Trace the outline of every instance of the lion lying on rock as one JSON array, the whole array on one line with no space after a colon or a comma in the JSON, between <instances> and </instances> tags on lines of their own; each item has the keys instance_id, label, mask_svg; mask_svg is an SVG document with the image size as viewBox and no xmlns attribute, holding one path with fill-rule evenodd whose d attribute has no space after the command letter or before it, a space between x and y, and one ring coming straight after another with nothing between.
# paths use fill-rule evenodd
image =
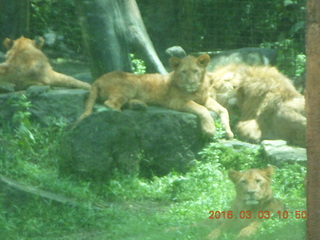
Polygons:
<instances>
[{"instance_id":1,"label":"lion lying on rock","mask_svg":"<svg viewBox=\"0 0 320 240\"><path fill-rule=\"evenodd\" d=\"M141 105L150 104L163 106L174 110L196 114L199 118L204 133L210 137L214 135L215 131L214 121L210 114L209 110L218 114L225 129L228 138L233 138L233 134L230 128L228 111L209 96L209 90L210 84L206 74L206 67L211 59L208 55L202 55L198 57L188 56L181 59L174 57L170 59L169 64L174 71L167 75L155 74L135 74L117 71L105 74L99 78L92 84L84 112L79 120L80 120L91 114L93 106L98 97L106 107L120 111L125 104L134 105Z\"/></svg>"},{"instance_id":2,"label":"lion lying on rock","mask_svg":"<svg viewBox=\"0 0 320 240\"><path fill-rule=\"evenodd\" d=\"M207 239L213 240L218 239L221 234L225 231L234 230L238 230L237 239L247 239L255 234L264 219L270 218L272 214L285 210L281 201L273 197L271 186L271 177L274 171L273 167L270 166L262 170L258 169L250 169L243 172L239 172L234 170L229 170L229 177L235 185L236 191L236 196L232 203L231 208L227 216L216 229L215 229L208 235Z\"/></svg>"},{"instance_id":3,"label":"lion lying on rock","mask_svg":"<svg viewBox=\"0 0 320 240\"><path fill-rule=\"evenodd\" d=\"M0 82L13 85L13 90L24 90L32 85L45 85L61 87L90 89L90 84L78 80L72 77L53 71L48 59L40 49L41 49L44 43L44 39L40 38L33 40L23 37L18 38L20 39L13 40L6 38L4 41L4 45L8 50L6 54L6 61L0 64Z\"/></svg>"},{"instance_id":4,"label":"lion lying on rock","mask_svg":"<svg viewBox=\"0 0 320 240\"><path fill-rule=\"evenodd\" d=\"M209 75L213 84L211 89L212 97L214 98L231 112L238 112L240 119L236 127L239 138L251 142L257 143L264 139L281 139L285 140L290 144L305 147L305 141L306 120L305 109L305 99L294 87L290 80L278 71L275 67L263 66L230 65L219 68Z\"/></svg>"}]
</instances>

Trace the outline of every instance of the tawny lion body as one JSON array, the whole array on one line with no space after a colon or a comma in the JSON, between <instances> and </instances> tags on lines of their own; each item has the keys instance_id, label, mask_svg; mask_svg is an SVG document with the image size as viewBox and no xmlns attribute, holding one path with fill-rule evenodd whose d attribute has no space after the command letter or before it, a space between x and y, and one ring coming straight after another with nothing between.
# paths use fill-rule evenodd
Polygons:
<instances>
[{"instance_id":1,"label":"tawny lion body","mask_svg":"<svg viewBox=\"0 0 320 240\"><path fill-rule=\"evenodd\" d=\"M239 172L234 170L229 170L229 177L235 185L236 191L236 196L231 205L231 210L232 218L224 219L222 223L208 235L207 239L214 240L218 239L224 231L237 230L239 231L236 239L246 239L254 235L257 231L263 220L262 213L266 219L278 211L284 211L284 206L281 201L273 197L271 186L271 177L274 171L273 167L271 166L262 170L258 169L250 169L243 172Z\"/></svg>"},{"instance_id":2,"label":"tawny lion body","mask_svg":"<svg viewBox=\"0 0 320 240\"><path fill-rule=\"evenodd\" d=\"M174 57L170 59L170 65L174 71L168 75L152 74L136 74L121 72L114 72L108 73L100 77L92 84L89 96L86 105L85 110L79 120L80 120L92 113L92 108L97 98L103 101L104 105L112 109L120 111L123 105L128 104L150 104L163 106L174 110L192 113L198 116L204 133L209 136L213 136L215 131L214 121L208 110L215 112L219 115L226 130L227 137L232 139L233 135L229 125L229 116L227 110L209 96L209 81L206 75L206 67L210 60L209 55L202 55L198 57L188 56L182 59Z\"/></svg>"},{"instance_id":3,"label":"tawny lion body","mask_svg":"<svg viewBox=\"0 0 320 240\"><path fill-rule=\"evenodd\" d=\"M43 38L32 40L21 36L18 40L12 40L7 38L4 40L4 44L8 50L6 54L6 61L0 64L0 82L8 83L13 85L14 90L24 90L32 85L45 85L61 87L90 89L90 84L81 81L69 76L54 71L44 53L40 50L45 42Z\"/></svg>"},{"instance_id":4,"label":"tawny lion body","mask_svg":"<svg viewBox=\"0 0 320 240\"><path fill-rule=\"evenodd\" d=\"M239 115L240 119L236 128L240 138L247 141L257 143L264 139L284 139L290 144L305 147L306 116L305 118L305 99L294 87L289 79L278 71L275 67L263 66L229 65L217 69L216 71L210 74L214 86L211 91L214 98L231 112L238 112L233 109L238 108Z\"/></svg>"}]
</instances>

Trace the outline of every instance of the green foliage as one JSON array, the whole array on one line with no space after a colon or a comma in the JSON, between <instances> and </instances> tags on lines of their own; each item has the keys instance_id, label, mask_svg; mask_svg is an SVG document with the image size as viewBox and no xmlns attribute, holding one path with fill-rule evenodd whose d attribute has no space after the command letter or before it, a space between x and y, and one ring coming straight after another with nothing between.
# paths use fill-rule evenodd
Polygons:
<instances>
[{"instance_id":1,"label":"green foliage","mask_svg":"<svg viewBox=\"0 0 320 240\"><path fill-rule=\"evenodd\" d=\"M189 170L185 174L172 172L165 176L148 179L118 174L109 183L95 182L79 179L74 176L61 176L58 171L60 160L57 153L66 125L58 121L48 127L42 127L31 123L29 110L31 103L23 93L9 100L13 110L12 124L2 123L0 130L0 173L26 184L36 186L40 189L62 194L78 202L80 206L71 206L35 197L13 196L2 190L0 196L0 227L1 239L9 240L32 239L128 239L128 234L133 239L203 239L213 227L193 226L209 216L209 211L222 211L227 209L235 193L233 185L227 177L227 169L243 170L250 168L264 168L269 164L258 148L250 149L243 148L234 150L223 145L217 141L222 138L224 133L217 120L217 135L199 154L199 158L193 161ZM169 23L164 30L160 28L162 36L169 36L174 44L181 44L189 52L255 46L275 48L279 50L278 67L291 77L299 77L305 70L304 40L301 36L305 23L299 19L305 10L297 0L289 1L284 0L246 1L231 0L225 1L211 0L197 1L175 1L179 14L173 18L178 28L173 28ZM40 35L52 30L60 37L67 46L81 53L82 45L81 33L73 1L45 0L31 0L31 36ZM285 164L276 170L273 180L273 191L276 197L283 199L289 211L305 210L305 192L303 183L306 168L298 164ZM262 228L254 239L304 239L305 223L300 219L289 219L285 220L276 218L265 222ZM140 0L140 7L149 31L155 29L160 25L153 23L154 15L146 16L145 7L150 6L165 13L167 9L154 7L157 1ZM131 55L134 73L145 73L145 63ZM234 239L235 235L231 233L225 235L222 239ZM151 39L159 39L159 33L155 32Z\"/></svg>"},{"instance_id":2,"label":"green foliage","mask_svg":"<svg viewBox=\"0 0 320 240\"><path fill-rule=\"evenodd\" d=\"M146 73L146 66L144 61L140 59L136 58L135 58L134 54L130 54L131 59L132 63L132 71L137 74L142 74Z\"/></svg>"},{"instance_id":3,"label":"green foliage","mask_svg":"<svg viewBox=\"0 0 320 240\"><path fill-rule=\"evenodd\" d=\"M277 65L280 70L282 71L287 75L291 77L300 77L305 71L306 60L306 56L304 52L304 46L302 46L301 42L298 42L292 39L284 39L284 40L271 43L266 43L260 44L260 47L272 48L276 48L278 51Z\"/></svg>"},{"instance_id":4,"label":"green foliage","mask_svg":"<svg viewBox=\"0 0 320 240\"><path fill-rule=\"evenodd\" d=\"M0 230L2 239L8 240L17 239L49 240L66 239L123 239L129 234L132 239L182 239L203 239L214 228L214 223L207 225L202 223L204 219L208 221L209 211L222 211L227 210L235 193L233 183L227 178L227 170L231 168L239 170L255 167L264 168L267 164L261 153L259 148L248 149L240 148L235 150L224 146L215 139L200 152L199 157L190 164L190 168L185 174L172 172L165 176L146 179L136 176L125 176L119 173L107 183L80 179L74 176L59 176L59 160L57 153L66 126L58 121L48 127L42 127L32 124L28 110L31 104L23 95L18 98L9 100L16 110L12 117L16 127L12 128L8 125L0 130L0 173L26 184L32 185L38 188L63 195L76 201L79 206L71 206L53 201L30 196L26 198L22 195L12 196L6 192L0 195ZM305 210L305 196L303 182L306 168L297 164L283 164L276 172L273 179L273 190L276 197L283 199L289 211L300 211ZM281 240L292 239L297 236L303 240L305 228L304 220L298 219L289 219L283 220L275 218L265 222L254 239L277 239ZM23 124L32 135L32 139L20 137L19 128ZM234 239L234 233L228 233L221 239ZM21 142L28 142L28 147L20 147ZM219 136L223 137L223 133L217 124Z\"/></svg>"},{"instance_id":5,"label":"green foliage","mask_svg":"<svg viewBox=\"0 0 320 240\"><path fill-rule=\"evenodd\" d=\"M244 170L250 168L261 168L266 167L266 162L265 164L263 157L262 159L260 148L244 148L236 150L225 146L221 143L212 142L205 148L199 153L203 160L207 161L212 160L219 161L224 168L229 169L240 170Z\"/></svg>"},{"instance_id":6,"label":"green foliage","mask_svg":"<svg viewBox=\"0 0 320 240\"><path fill-rule=\"evenodd\" d=\"M31 0L30 17L30 26L33 26L30 30L30 36L42 36L46 33L53 31L56 36L56 40L61 41L71 49L78 52L83 52L82 36L80 27L73 0L67 0L63 1L57 0Z\"/></svg>"},{"instance_id":7,"label":"green foliage","mask_svg":"<svg viewBox=\"0 0 320 240\"><path fill-rule=\"evenodd\" d=\"M149 0L137 0L139 6L152 39L158 37L152 35L153 32L170 37L171 42L181 44L187 52L221 50L228 50L243 47L257 47L260 43L267 42L276 42L283 37L293 39L297 42L303 42L302 38L303 34L305 13L305 3L300 1L274 0L257 1L247 0L242 1L234 0L223 1L221 0L211 0L197 1L195 0L175 2L170 10L166 4L161 5ZM167 11L173 16L168 16L164 20L161 13ZM175 24L176 28L172 29L171 24ZM161 37L159 45L164 41ZM179 9L178 13L173 9Z\"/></svg>"},{"instance_id":8,"label":"green foliage","mask_svg":"<svg viewBox=\"0 0 320 240\"><path fill-rule=\"evenodd\" d=\"M8 103L14 110L14 112L12 118L12 123L15 129L14 130L15 137L17 138L18 142L17 142L19 147L30 151L32 149L30 145L31 144L35 142L35 139L33 135L32 131L30 131L31 126L30 117L31 113L29 111L30 106L31 108L31 103L24 94L18 94L20 95L15 95L11 97L8 101Z\"/></svg>"},{"instance_id":9,"label":"green foliage","mask_svg":"<svg viewBox=\"0 0 320 240\"><path fill-rule=\"evenodd\" d=\"M160 4L155 1L145 0L137 0L144 22L157 50L161 51L170 46L178 44L184 47L187 52L211 51L216 50L228 50L243 47L255 47L268 45L279 49L279 68L291 77L300 76L303 69L304 55L305 6L303 2L295 0L290 1L284 0L277 0L255 1L247 0L243 1L233 0L224 1L220 0L190 1L176 1L169 10L166 4ZM30 17L30 36L43 35L51 31L55 33L58 40L69 48L78 52L84 53L81 31L73 0L62 1L56 0L31 0ZM172 16L163 17L168 11ZM140 73L145 69L134 69ZM171 36L167 39L158 36ZM171 28L173 23L177 28ZM284 43L289 40L291 44ZM179 9L178 13L173 9Z\"/></svg>"}]
</instances>

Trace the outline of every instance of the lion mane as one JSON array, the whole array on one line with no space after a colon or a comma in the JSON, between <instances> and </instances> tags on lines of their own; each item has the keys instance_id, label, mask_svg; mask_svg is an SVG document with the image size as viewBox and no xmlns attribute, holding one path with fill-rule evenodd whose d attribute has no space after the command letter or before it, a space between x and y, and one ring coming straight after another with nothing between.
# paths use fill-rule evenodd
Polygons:
<instances>
[{"instance_id":1,"label":"lion mane","mask_svg":"<svg viewBox=\"0 0 320 240\"><path fill-rule=\"evenodd\" d=\"M254 235L261 224L264 218L258 215L262 213L267 217L269 217L278 211L284 211L284 206L280 200L273 197L271 186L271 178L274 172L274 168L270 166L264 169L251 169L241 172L233 170L229 170L228 175L234 184L236 191L236 196L231 205L232 219L226 219L215 229L208 235L207 239L213 240L218 239L222 232L233 230L239 231L236 239L246 239ZM245 213L247 216L240 216Z\"/></svg>"},{"instance_id":2,"label":"lion mane","mask_svg":"<svg viewBox=\"0 0 320 240\"><path fill-rule=\"evenodd\" d=\"M215 132L214 120L211 116L209 111L213 111L219 115L226 130L226 134L228 138L233 138L233 134L230 128L228 111L214 100L210 96L209 92L210 86L210 82L206 72L206 68L211 58L205 54L197 57L191 56L187 56L181 59L173 56L169 61L169 65L174 71L167 75L155 74L135 74L116 71L105 74L99 78L92 84L84 112L79 119L79 121L91 114L93 106L98 98L109 108L120 111L125 104L134 105L144 105L148 104L161 106L178 111L193 113L199 117L202 129L205 134L209 136L213 136Z\"/></svg>"},{"instance_id":3,"label":"lion mane","mask_svg":"<svg viewBox=\"0 0 320 240\"><path fill-rule=\"evenodd\" d=\"M278 71L275 67L263 66L229 65L219 68L210 74L211 81L213 82L213 86L210 90L213 98L214 98L231 112L239 114L239 121L236 128L239 138L250 142L257 143L265 139L284 139L290 144L305 147L306 114L305 116L305 101L304 96L297 91L290 80L284 75Z\"/></svg>"},{"instance_id":4,"label":"lion mane","mask_svg":"<svg viewBox=\"0 0 320 240\"><path fill-rule=\"evenodd\" d=\"M90 84L81 81L74 78L54 71L51 66L48 59L42 51L40 50L44 44L44 39L41 37L34 40L29 39L22 36L16 40L12 40L7 37L4 41L4 45L8 50L6 54L6 61L0 64L0 83L7 83L13 85L13 90L24 90L32 85L45 85L61 87L90 89Z\"/></svg>"}]
</instances>

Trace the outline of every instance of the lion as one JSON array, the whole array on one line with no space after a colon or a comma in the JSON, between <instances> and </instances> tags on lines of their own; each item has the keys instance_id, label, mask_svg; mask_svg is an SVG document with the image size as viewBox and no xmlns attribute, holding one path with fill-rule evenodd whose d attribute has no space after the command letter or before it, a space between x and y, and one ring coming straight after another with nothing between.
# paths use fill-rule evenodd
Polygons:
<instances>
[{"instance_id":1,"label":"lion","mask_svg":"<svg viewBox=\"0 0 320 240\"><path fill-rule=\"evenodd\" d=\"M235 230L239 231L236 239L246 239L254 235L263 221L263 219L268 219L273 214L285 210L283 203L278 199L274 198L271 189L271 178L274 172L273 166L270 166L264 169L251 169L241 172L233 170L229 170L228 175L234 184L236 191L236 196L231 205L231 210L229 213L229 218L226 217L217 228L212 231L206 238L212 240L218 239L221 234L226 231Z\"/></svg>"},{"instance_id":2,"label":"lion","mask_svg":"<svg viewBox=\"0 0 320 240\"><path fill-rule=\"evenodd\" d=\"M16 40L12 40L7 37L4 41L4 45L8 50L6 54L6 61L0 64L0 82L11 84L15 91L24 90L33 85L46 85L60 87L90 89L90 84L81 81L69 76L54 71L51 66L48 59L42 51L40 50L44 44L44 39L41 37L34 40L29 39L22 36Z\"/></svg>"},{"instance_id":3,"label":"lion","mask_svg":"<svg viewBox=\"0 0 320 240\"><path fill-rule=\"evenodd\" d=\"M215 131L214 121L209 111L212 111L218 114L225 129L227 138L233 138L233 134L229 125L229 116L228 111L209 96L209 90L210 84L206 72L206 67L210 60L210 56L205 54L197 57L191 56L187 56L181 59L176 57L170 58L169 65L174 71L167 75L155 74L135 74L124 72L116 71L105 74L99 78L92 84L84 112L79 119L78 122L92 113L93 106L98 98L103 102L106 107L115 110L120 111L125 104L134 105L144 105L148 104L161 106L178 111L193 113L199 117L201 126L204 133L210 137L214 135Z\"/></svg>"},{"instance_id":4,"label":"lion","mask_svg":"<svg viewBox=\"0 0 320 240\"><path fill-rule=\"evenodd\" d=\"M302 147L305 147L306 118L305 109L305 98L296 90L291 81L274 67L266 66L256 66L236 65L223 66L210 74L212 85L210 92L212 97L225 107L232 113L237 113L239 117L239 121L236 127L236 131L240 139L254 143L258 143L265 139L281 139L285 140L290 144Z\"/></svg>"}]
</instances>

